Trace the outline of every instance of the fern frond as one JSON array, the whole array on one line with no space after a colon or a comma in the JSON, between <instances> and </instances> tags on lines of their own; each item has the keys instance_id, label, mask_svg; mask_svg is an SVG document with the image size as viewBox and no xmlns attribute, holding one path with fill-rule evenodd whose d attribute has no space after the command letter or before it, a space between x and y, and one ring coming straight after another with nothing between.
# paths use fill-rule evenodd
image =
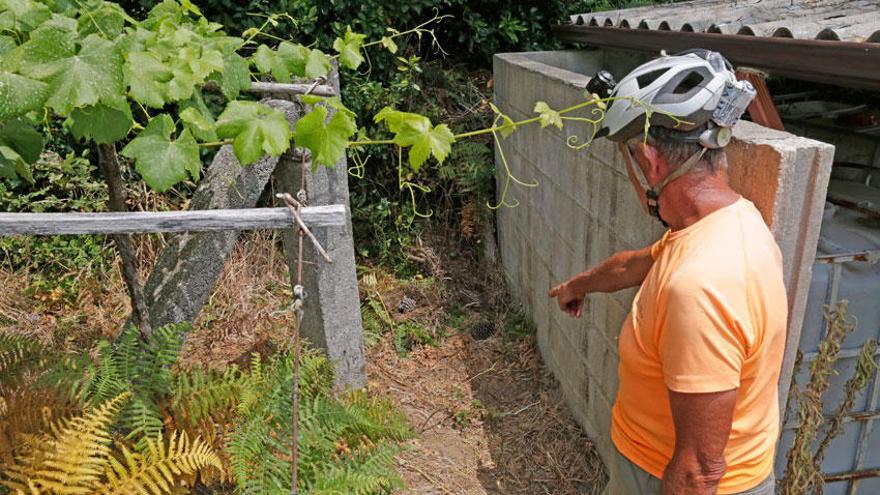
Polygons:
<instances>
[{"instance_id":1,"label":"fern frond","mask_svg":"<svg viewBox=\"0 0 880 495\"><path fill-rule=\"evenodd\" d=\"M315 351L307 351L303 353L300 366L300 394L305 400L331 393L335 379L335 371L333 365L327 358Z\"/></svg>"},{"instance_id":2,"label":"fern frond","mask_svg":"<svg viewBox=\"0 0 880 495\"><path fill-rule=\"evenodd\" d=\"M14 385L19 383L24 369L42 368L45 364L47 351L36 339L27 336L15 334L0 333L0 384Z\"/></svg>"},{"instance_id":3,"label":"fern frond","mask_svg":"<svg viewBox=\"0 0 880 495\"><path fill-rule=\"evenodd\" d=\"M152 393L165 394L171 389L173 381L172 367L177 363L182 345L184 335L190 328L189 324L184 323L166 325L155 330L146 346L139 372L139 379L135 381L139 387Z\"/></svg>"},{"instance_id":4,"label":"fern frond","mask_svg":"<svg viewBox=\"0 0 880 495\"><path fill-rule=\"evenodd\" d=\"M81 416L66 420L52 426L52 433L46 436L45 442L36 445L31 453L8 468L6 474L9 480L2 483L15 490L27 491L34 487L39 490L65 494L91 493L91 488L99 482L103 469L110 456L110 445L112 440L109 430L122 405L129 397L129 393L123 393L101 405L94 408Z\"/></svg>"},{"instance_id":5,"label":"fern frond","mask_svg":"<svg viewBox=\"0 0 880 495\"><path fill-rule=\"evenodd\" d=\"M40 432L44 431L54 422L66 419L81 412L78 403L72 400L53 388L36 388L23 386L13 389L7 389L4 393L6 405L6 416L0 415L0 461L0 465L8 465L12 463L14 457L28 450L33 445L29 440Z\"/></svg>"},{"instance_id":6,"label":"fern frond","mask_svg":"<svg viewBox=\"0 0 880 495\"><path fill-rule=\"evenodd\" d=\"M399 447L389 444L381 444L365 452L358 452L336 464L324 463L328 468L316 477L315 482L304 491L310 495L336 495L342 493L354 495L372 495L376 493L389 493L394 489L403 485L395 469L394 456L400 451Z\"/></svg>"},{"instance_id":7,"label":"fern frond","mask_svg":"<svg viewBox=\"0 0 880 495\"><path fill-rule=\"evenodd\" d=\"M207 418L211 418L221 421L230 419L234 408L239 399L244 381L244 377L238 368L230 365L223 373L211 370L205 371L198 367L194 368L186 373L177 373L175 381L171 391L171 406L172 414L178 423L193 426Z\"/></svg>"},{"instance_id":8,"label":"fern frond","mask_svg":"<svg viewBox=\"0 0 880 495\"><path fill-rule=\"evenodd\" d=\"M154 402L142 396L136 395L126 405L120 414L119 423L128 433L124 439L135 442L136 451L143 452L148 448L148 441L161 435L164 425L164 416L158 409Z\"/></svg>"},{"instance_id":9,"label":"fern frond","mask_svg":"<svg viewBox=\"0 0 880 495\"><path fill-rule=\"evenodd\" d=\"M144 349L140 333L135 326L132 325L123 329L117 337L111 347L108 349L121 379L129 382L133 382L138 378L141 371L140 364L142 362Z\"/></svg>"},{"instance_id":10,"label":"fern frond","mask_svg":"<svg viewBox=\"0 0 880 495\"><path fill-rule=\"evenodd\" d=\"M129 384L123 376L113 355L113 349L110 343L103 341L98 344L98 362L89 364L86 373L81 389L80 399L92 405L99 405L121 394L129 389Z\"/></svg>"},{"instance_id":11,"label":"fern frond","mask_svg":"<svg viewBox=\"0 0 880 495\"><path fill-rule=\"evenodd\" d=\"M199 438L190 441L185 432L178 434L174 432L171 436L166 446L160 433L156 440L147 439L147 454L143 455L133 452L122 446L122 461L112 456L109 463L110 469L106 470L107 481L94 492L109 495L126 495L134 493L151 493L155 495L173 492L175 477L193 474L200 469L211 466L222 470L222 465L219 458L213 451L210 446Z\"/></svg>"}]
</instances>

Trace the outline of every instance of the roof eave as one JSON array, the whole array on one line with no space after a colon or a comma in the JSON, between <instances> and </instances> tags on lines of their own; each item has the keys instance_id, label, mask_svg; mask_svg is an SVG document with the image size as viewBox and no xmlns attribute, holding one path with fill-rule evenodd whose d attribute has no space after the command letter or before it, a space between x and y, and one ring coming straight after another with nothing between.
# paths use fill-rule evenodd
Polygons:
<instances>
[{"instance_id":1,"label":"roof eave","mask_svg":"<svg viewBox=\"0 0 880 495\"><path fill-rule=\"evenodd\" d=\"M554 32L561 40L598 46L657 52L663 49L671 53L691 48L705 48L720 52L733 63L765 70L772 74L798 79L851 87L880 90L880 44L838 41L812 40L734 35L695 32L665 31L561 24L553 27Z\"/></svg>"}]
</instances>

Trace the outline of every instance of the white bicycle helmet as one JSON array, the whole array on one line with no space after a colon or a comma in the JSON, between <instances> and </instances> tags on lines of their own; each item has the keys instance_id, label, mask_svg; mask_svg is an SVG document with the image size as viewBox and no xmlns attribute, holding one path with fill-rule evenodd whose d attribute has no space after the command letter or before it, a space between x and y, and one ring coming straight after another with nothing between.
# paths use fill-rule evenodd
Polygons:
<instances>
[{"instance_id":1,"label":"white bicycle helmet","mask_svg":"<svg viewBox=\"0 0 880 495\"><path fill-rule=\"evenodd\" d=\"M667 226L659 212L659 196L664 187L692 169L709 149L722 148L730 142L733 127L757 93L748 81L737 81L731 64L719 53L707 50L694 49L671 56L664 55L635 69L614 86L611 96L626 97L611 102L598 134L619 142L626 141L645 132L645 122L650 110L650 126L668 128L681 132L671 133L676 141L700 144L699 149L658 183L650 187L641 169L635 165L632 156L627 160L628 166L645 191L649 213ZM629 154L629 147L624 147L625 153Z\"/></svg>"},{"instance_id":2,"label":"white bicycle helmet","mask_svg":"<svg viewBox=\"0 0 880 495\"><path fill-rule=\"evenodd\" d=\"M646 106L651 110L650 125L664 127L682 131L683 140L702 143L705 148L719 148L725 146L729 140L729 132L720 130L732 127L739 119L757 92L747 81L737 81L732 66L720 53L696 48L671 56L665 55L639 66L623 78L613 89L611 96L632 98L640 103L627 99L614 100L610 105L602 125L602 134L614 141L624 141L643 133L645 128ZM716 130L692 136L685 135L698 129L706 131ZM670 116L674 116L681 121L677 121Z\"/></svg>"}]
</instances>

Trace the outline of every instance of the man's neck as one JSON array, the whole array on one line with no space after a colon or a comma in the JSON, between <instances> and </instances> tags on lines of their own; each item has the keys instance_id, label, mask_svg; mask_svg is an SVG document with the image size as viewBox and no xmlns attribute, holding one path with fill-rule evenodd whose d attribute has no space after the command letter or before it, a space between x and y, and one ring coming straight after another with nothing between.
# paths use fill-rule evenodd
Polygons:
<instances>
[{"instance_id":1,"label":"man's neck","mask_svg":"<svg viewBox=\"0 0 880 495\"><path fill-rule=\"evenodd\" d=\"M659 201L660 214L673 230L680 230L686 228L712 213L737 201L741 196L730 187L723 172L711 174L707 172L687 173L666 186L661 193Z\"/></svg>"}]
</instances>

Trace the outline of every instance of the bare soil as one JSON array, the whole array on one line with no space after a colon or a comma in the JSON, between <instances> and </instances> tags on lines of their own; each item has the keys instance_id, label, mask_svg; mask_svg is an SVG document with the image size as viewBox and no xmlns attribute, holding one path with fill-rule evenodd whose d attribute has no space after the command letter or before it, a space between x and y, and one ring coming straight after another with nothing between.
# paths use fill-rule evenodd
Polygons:
<instances>
[{"instance_id":1,"label":"bare soil","mask_svg":"<svg viewBox=\"0 0 880 495\"><path fill-rule=\"evenodd\" d=\"M405 411L419 435L398 458L399 470L407 486L401 493L414 494L598 494L605 483L603 467L589 439L584 435L567 410L556 382L543 366L531 337L516 343L506 342L498 335L478 341L466 334L454 333L437 348L422 347L403 359L395 352L389 335L368 351L368 385L370 393L388 397Z\"/></svg>"}]
</instances>

